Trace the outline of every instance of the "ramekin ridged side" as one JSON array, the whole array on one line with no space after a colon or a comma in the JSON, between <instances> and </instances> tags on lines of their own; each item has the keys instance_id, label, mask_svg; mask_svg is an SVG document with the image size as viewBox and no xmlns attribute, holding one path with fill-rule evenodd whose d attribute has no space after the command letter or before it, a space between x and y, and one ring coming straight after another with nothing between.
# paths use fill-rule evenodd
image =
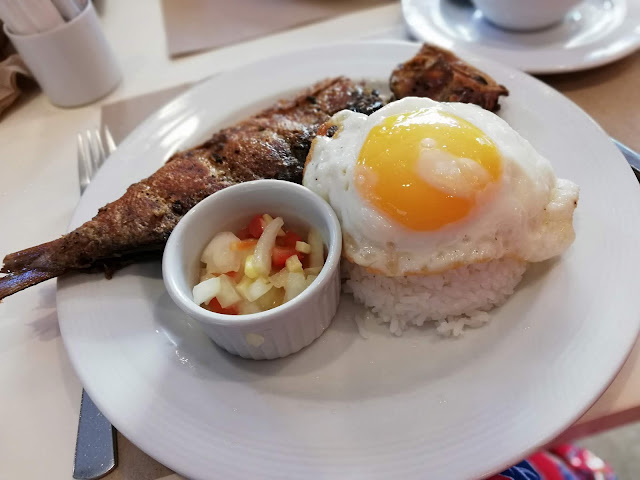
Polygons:
<instances>
[{"instance_id":1,"label":"ramekin ridged side","mask_svg":"<svg viewBox=\"0 0 640 480\"><path fill-rule=\"evenodd\" d=\"M232 329L223 326L212 324L202 324L204 330L214 342L229 352L242 357L257 360L281 358L296 352L309 345L320 336L329 326L336 312L339 303L340 293L340 278L339 269L334 269L328 282L320 287L311 291L310 296L286 313L286 318L276 326L267 324L262 327L251 327Z\"/></svg>"},{"instance_id":2,"label":"ramekin ridged side","mask_svg":"<svg viewBox=\"0 0 640 480\"><path fill-rule=\"evenodd\" d=\"M275 180L258 180L229 187L200 202L181 219L168 240L163 257L163 278L168 292L180 309L199 322L206 334L218 345L233 354L256 360L285 357L309 345L328 328L337 309L340 295L340 261L342 240L339 222L331 207L319 196L302 186L288 182ZM285 225L293 225L300 229L317 228L329 252L318 278L297 297L272 310L248 315L223 315L208 311L193 303L191 290L198 280L201 252L213 236L221 231L238 229L257 213L267 213L285 218Z\"/></svg>"}]
</instances>

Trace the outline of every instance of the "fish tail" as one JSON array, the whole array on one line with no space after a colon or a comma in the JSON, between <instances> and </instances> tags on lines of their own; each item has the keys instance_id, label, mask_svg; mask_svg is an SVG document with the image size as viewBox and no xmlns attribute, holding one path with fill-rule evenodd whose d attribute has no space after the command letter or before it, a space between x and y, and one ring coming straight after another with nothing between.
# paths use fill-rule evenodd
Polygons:
<instances>
[{"instance_id":1,"label":"fish tail","mask_svg":"<svg viewBox=\"0 0 640 480\"><path fill-rule=\"evenodd\" d=\"M58 276L61 272L46 271L38 270L25 270L20 272L10 273L0 277L0 301L5 298L17 292L37 284L54 277Z\"/></svg>"},{"instance_id":2,"label":"fish tail","mask_svg":"<svg viewBox=\"0 0 640 480\"><path fill-rule=\"evenodd\" d=\"M62 238L52 241L10 254L6 255L4 259L4 265L0 269L0 273L16 273L28 269L57 270L51 265L47 264L52 252L56 250L63 239Z\"/></svg>"},{"instance_id":3,"label":"fish tail","mask_svg":"<svg viewBox=\"0 0 640 480\"><path fill-rule=\"evenodd\" d=\"M0 277L0 301L4 298L24 289L60 275L64 273L64 269L57 266L51 262L52 253L59 247L61 239L52 241L17 252L9 254L4 258L4 265L0 269L0 273L5 273L6 275Z\"/></svg>"}]
</instances>

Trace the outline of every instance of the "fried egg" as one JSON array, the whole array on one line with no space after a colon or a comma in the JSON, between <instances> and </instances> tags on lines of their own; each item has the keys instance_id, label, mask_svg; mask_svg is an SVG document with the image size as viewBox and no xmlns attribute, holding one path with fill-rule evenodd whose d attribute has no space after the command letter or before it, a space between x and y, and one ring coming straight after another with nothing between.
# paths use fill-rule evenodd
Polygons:
<instances>
[{"instance_id":1,"label":"fried egg","mask_svg":"<svg viewBox=\"0 0 640 480\"><path fill-rule=\"evenodd\" d=\"M461 266L508 257L530 262L541 261L562 253L574 240L573 215L578 199L578 187L573 182L556 178L550 163L500 117L475 105L458 103L440 103L424 98L409 97L391 103L369 116L349 111L338 112L328 123L332 136L319 135L314 141L306 163L303 184L329 202L339 217L343 231L344 245L343 253L350 261L387 276L439 273Z\"/></svg>"}]
</instances>

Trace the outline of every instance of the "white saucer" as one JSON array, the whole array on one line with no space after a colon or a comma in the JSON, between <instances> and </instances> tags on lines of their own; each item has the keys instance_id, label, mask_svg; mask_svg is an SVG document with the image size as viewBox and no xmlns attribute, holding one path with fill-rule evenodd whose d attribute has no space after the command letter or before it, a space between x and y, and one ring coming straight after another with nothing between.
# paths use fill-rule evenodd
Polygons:
<instances>
[{"instance_id":1,"label":"white saucer","mask_svg":"<svg viewBox=\"0 0 640 480\"><path fill-rule=\"evenodd\" d=\"M555 73L582 70L610 63L631 53L640 47L640 2L623 0L585 0L567 14L564 21L557 25L546 29L524 33L500 29L487 21L477 9L467 0L402 0L404 18L411 33L418 39L460 52L469 51L531 73Z\"/></svg>"}]
</instances>

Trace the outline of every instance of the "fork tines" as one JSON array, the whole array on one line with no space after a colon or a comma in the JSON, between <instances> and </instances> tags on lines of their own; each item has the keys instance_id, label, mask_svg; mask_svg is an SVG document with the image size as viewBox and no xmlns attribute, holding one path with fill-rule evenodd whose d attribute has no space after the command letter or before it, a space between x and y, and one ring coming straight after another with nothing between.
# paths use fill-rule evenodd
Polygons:
<instances>
[{"instance_id":1,"label":"fork tines","mask_svg":"<svg viewBox=\"0 0 640 480\"><path fill-rule=\"evenodd\" d=\"M115 149L115 143L109 129L105 126L102 130L98 129L88 130L84 133L79 133L77 137L78 165L79 180L81 193L85 190L93 177L105 160Z\"/></svg>"}]
</instances>

